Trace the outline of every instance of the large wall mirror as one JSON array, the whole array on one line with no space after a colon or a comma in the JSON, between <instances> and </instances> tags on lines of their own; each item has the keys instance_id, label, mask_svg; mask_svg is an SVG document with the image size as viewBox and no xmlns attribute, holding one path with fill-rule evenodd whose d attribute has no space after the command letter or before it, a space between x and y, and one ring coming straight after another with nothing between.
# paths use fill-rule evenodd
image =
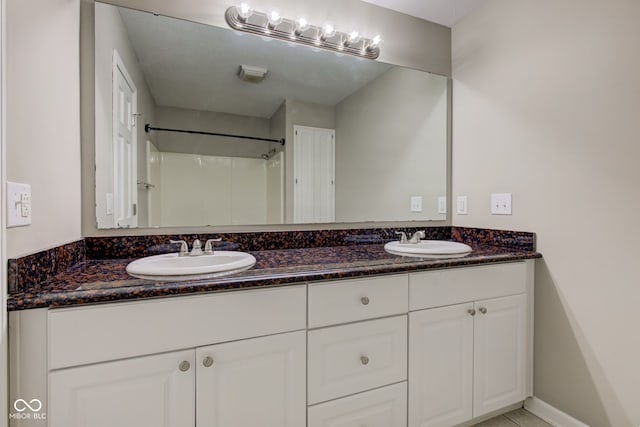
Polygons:
<instances>
[{"instance_id":1,"label":"large wall mirror","mask_svg":"<svg viewBox=\"0 0 640 427\"><path fill-rule=\"evenodd\" d=\"M111 228L372 222L445 220L447 169L447 77L237 32L231 30L95 2L95 125L96 217L98 228Z\"/></svg>"}]
</instances>

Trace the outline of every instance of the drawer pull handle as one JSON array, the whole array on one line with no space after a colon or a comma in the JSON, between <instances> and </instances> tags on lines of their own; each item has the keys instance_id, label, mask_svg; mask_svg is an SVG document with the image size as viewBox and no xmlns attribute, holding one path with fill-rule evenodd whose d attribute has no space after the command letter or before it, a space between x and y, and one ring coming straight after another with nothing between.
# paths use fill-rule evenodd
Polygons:
<instances>
[{"instance_id":1,"label":"drawer pull handle","mask_svg":"<svg viewBox=\"0 0 640 427\"><path fill-rule=\"evenodd\" d=\"M362 356L361 355L360 360L362 364L363 365L367 365L369 363L370 359L366 356Z\"/></svg>"},{"instance_id":2,"label":"drawer pull handle","mask_svg":"<svg viewBox=\"0 0 640 427\"><path fill-rule=\"evenodd\" d=\"M474 316L476 315L476 310L474 309L470 309L467 311L469 315Z\"/></svg>"},{"instance_id":3,"label":"drawer pull handle","mask_svg":"<svg viewBox=\"0 0 640 427\"><path fill-rule=\"evenodd\" d=\"M180 371L185 372L189 370L190 368L190 363L187 361L182 361L179 366Z\"/></svg>"},{"instance_id":4,"label":"drawer pull handle","mask_svg":"<svg viewBox=\"0 0 640 427\"><path fill-rule=\"evenodd\" d=\"M370 301L370 299L369 298L365 296L366 297L362 297L361 300L362 305L368 305Z\"/></svg>"},{"instance_id":5,"label":"drawer pull handle","mask_svg":"<svg viewBox=\"0 0 640 427\"><path fill-rule=\"evenodd\" d=\"M214 361L212 357L208 356L203 359L203 366L206 367L210 367L213 365Z\"/></svg>"},{"instance_id":6,"label":"drawer pull handle","mask_svg":"<svg viewBox=\"0 0 640 427\"><path fill-rule=\"evenodd\" d=\"M480 307L479 310L482 314L486 314L487 313L487 309L484 307Z\"/></svg>"}]
</instances>

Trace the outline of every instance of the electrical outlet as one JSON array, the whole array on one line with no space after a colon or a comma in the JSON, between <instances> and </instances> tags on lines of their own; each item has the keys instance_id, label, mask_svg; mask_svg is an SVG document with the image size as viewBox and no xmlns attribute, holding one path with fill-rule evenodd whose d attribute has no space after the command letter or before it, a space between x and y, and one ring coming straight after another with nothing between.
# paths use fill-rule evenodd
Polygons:
<instances>
[{"instance_id":1,"label":"electrical outlet","mask_svg":"<svg viewBox=\"0 0 640 427\"><path fill-rule=\"evenodd\" d=\"M412 196L410 200L410 208L411 212L422 212L422 196Z\"/></svg>"},{"instance_id":2,"label":"electrical outlet","mask_svg":"<svg viewBox=\"0 0 640 427\"><path fill-rule=\"evenodd\" d=\"M457 214L462 215L467 215L468 213L467 196L458 196L456 201L457 213Z\"/></svg>"},{"instance_id":3,"label":"electrical outlet","mask_svg":"<svg viewBox=\"0 0 640 427\"><path fill-rule=\"evenodd\" d=\"M7 204L7 228L13 227L26 226L31 224L31 216L32 212L31 205L31 185L11 182L7 182L6 202Z\"/></svg>"},{"instance_id":4,"label":"electrical outlet","mask_svg":"<svg viewBox=\"0 0 640 427\"><path fill-rule=\"evenodd\" d=\"M510 193L496 193L491 195L491 215L512 215L512 199Z\"/></svg>"}]
</instances>

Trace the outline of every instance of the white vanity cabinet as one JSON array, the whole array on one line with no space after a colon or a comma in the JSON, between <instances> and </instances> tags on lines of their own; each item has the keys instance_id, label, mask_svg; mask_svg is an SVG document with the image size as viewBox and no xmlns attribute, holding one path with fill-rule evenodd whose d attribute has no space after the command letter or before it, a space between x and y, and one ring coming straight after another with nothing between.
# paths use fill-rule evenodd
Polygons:
<instances>
[{"instance_id":1,"label":"white vanity cabinet","mask_svg":"<svg viewBox=\"0 0 640 427\"><path fill-rule=\"evenodd\" d=\"M446 427L455 425L522 401L532 393L531 375L532 347L531 277L526 271L533 267L525 262L469 268L453 272L441 271L410 275L410 292L417 297L413 304L414 308L459 302L454 304L414 311L409 314L409 427ZM467 302L467 295L489 298ZM470 288L474 288L472 292L460 292Z\"/></svg>"},{"instance_id":2,"label":"white vanity cabinet","mask_svg":"<svg viewBox=\"0 0 640 427\"><path fill-rule=\"evenodd\" d=\"M196 427L425 427L457 425L521 402L532 393L533 311L533 260L463 267L228 292L55 309L40 309L10 312L11 400L41 398L49 427L165 426ZM11 427L43 427L42 420L10 419Z\"/></svg>"},{"instance_id":3,"label":"white vanity cabinet","mask_svg":"<svg viewBox=\"0 0 640 427\"><path fill-rule=\"evenodd\" d=\"M49 310L45 316L48 342L48 426L53 427L171 426L190 427L261 427L268 425L287 427L304 426L306 418L306 284L287 287L83 307ZM24 422L15 425L39 425Z\"/></svg>"}]
</instances>

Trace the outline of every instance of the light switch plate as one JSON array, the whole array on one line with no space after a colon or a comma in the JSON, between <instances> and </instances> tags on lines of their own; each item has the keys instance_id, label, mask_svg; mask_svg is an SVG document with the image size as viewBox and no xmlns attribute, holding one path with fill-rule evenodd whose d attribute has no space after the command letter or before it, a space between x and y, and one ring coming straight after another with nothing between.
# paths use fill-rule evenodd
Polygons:
<instances>
[{"instance_id":1,"label":"light switch plate","mask_svg":"<svg viewBox=\"0 0 640 427\"><path fill-rule=\"evenodd\" d=\"M31 224L31 215L32 211L31 206L31 188L29 184L16 183L12 182L7 182L7 228L13 227L26 226Z\"/></svg>"},{"instance_id":2,"label":"light switch plate","mask_svg":"<svg viewBox=\"0 0 640 427\"><path fill-rule=\"evenodd\" d=\"M411 212L422 212L422 196L412 196L410 200L410 207Z\"/></svg>"},{"instance_id":3,"label":"light switch plate","mask_svg":"<svg viewBox=\"0 0 640 427\"><path fill-rule=\"evenodd\" d=\"M457 209L456 210L459 215L468 215L467 196L458 196L456 201L456 205Z\"/></svg>"},{"instance_id":4,"label":"light switch plate","mask_svg":"<svg viewBox=\"0 0 640 427\"><path fill-rule=\"evenodd\" d=\"M511 193L496 193L491 195L491 215L512 215L512 202Z\"/></svg>"},{"instance_id":5,"label":"light switch plate","mask_svg":"<svg viewBox=\"0 0 640 427\"><path fill-rule=\"evenodd\" d=\"M447 213L446 202L446 198L445 196L442 196L438 197L438 214L445 214Z\"/></svg>"}]
</instances>

